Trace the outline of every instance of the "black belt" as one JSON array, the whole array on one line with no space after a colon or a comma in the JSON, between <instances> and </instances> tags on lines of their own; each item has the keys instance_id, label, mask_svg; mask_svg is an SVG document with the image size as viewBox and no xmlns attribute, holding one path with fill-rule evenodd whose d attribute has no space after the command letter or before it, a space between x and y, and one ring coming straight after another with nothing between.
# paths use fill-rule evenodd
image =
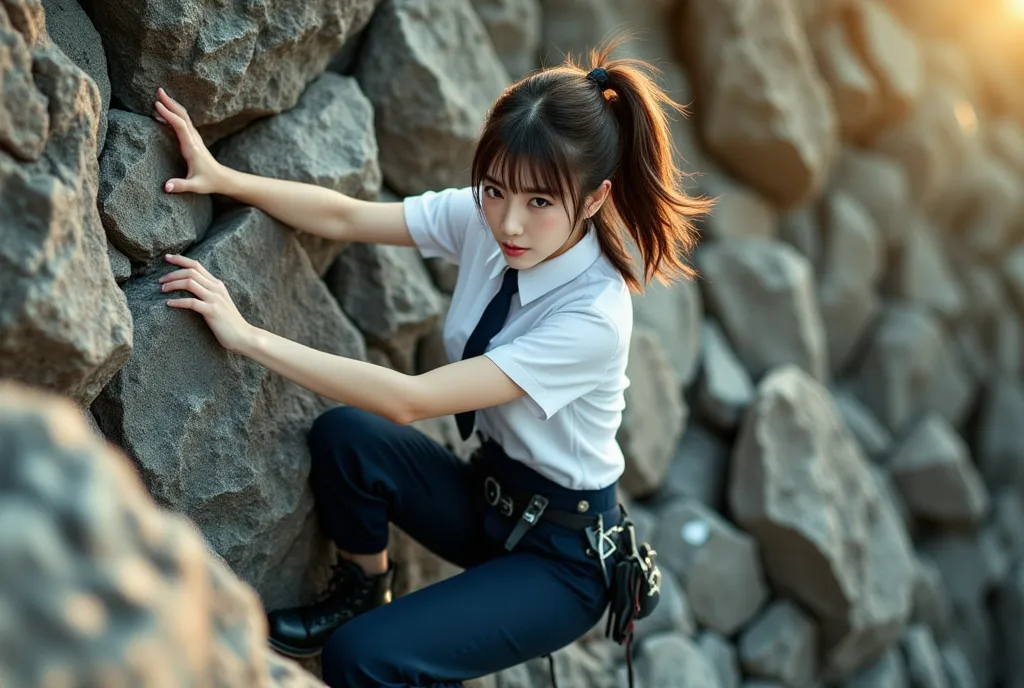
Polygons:
<instances>
[{"instance_id":1,"label":"black belt","mask_svg":"<svg viewBox=\"0 0 1024 688\"><path fill-rule=\"evenodd\" d=\"M484 481L484 493L486 502L500 511L504 516L511 517L519 512L519 518L505 545L506 550L511 551L526 532L541 520L574 530L583 530L598 524L600 518L562 510L548 509L548 499L540 494L531 494L502 487L494 477L488 475ZM579 504L584 507L585 502Z\"/></svg>"}]
</instances>

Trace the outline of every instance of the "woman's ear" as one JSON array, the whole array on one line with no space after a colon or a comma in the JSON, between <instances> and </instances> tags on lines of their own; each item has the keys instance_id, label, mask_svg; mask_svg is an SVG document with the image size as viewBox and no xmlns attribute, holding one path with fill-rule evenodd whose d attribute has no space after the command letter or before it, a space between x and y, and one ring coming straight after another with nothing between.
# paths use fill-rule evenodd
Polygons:
<instances>
[{"instance_id":1,"label":"woman's ear","mask_svg":"<svg viewBox=\"0 0 1024 688\"><path fill-rule=\"evenodd\" d=\"M585 206L585 217L589 219L597 213L609 195L611 190L611 182L607 179L602 181L598 188L588 196Z\"/></svg>"}]
</instances>

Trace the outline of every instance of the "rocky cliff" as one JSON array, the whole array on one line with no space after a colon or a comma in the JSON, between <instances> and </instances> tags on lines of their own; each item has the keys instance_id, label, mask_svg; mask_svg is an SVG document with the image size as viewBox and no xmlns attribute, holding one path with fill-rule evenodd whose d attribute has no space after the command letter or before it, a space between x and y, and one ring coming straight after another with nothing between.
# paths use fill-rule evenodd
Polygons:
<instances>
[{"instance_id":1,"label":"rocky cliff","mask_svg":"<svg viewBox=\"0 0 1024 688\"><path fill-rule=\"evenodd\" d=\"M611 31L641 29L621 51L657 62L666 89L693 112L672 127L691 190L718 199L694 258L700 278L636 296L626 415L619 439L629 460L621 494L660 556L665 576L662 606L638 627L637 679L644 688L1024 688L1024 377L1024 90L1024 13L1010 0L691 0L275 0L229 4L197 0L0 0L0 379L0 610L0 685L317 685L316 678L266 651L262 609L307 601L321 585L331 548L318 530L307 480L306 431L329 402L221 349L197 314L164 308L156 283L166 251L198 257L226 283L243 315L254 324L319 349L417 373L445 363L439 337L453 280L452 266L421 260L415 249L335 244L301 233L226 198L164 194L162 183L185 170L172 133L152 118L158 85L185 105L217 159L238 170L318 184L364 199L392 198L465 183L474 140L491 102L514 77L600 43ZM603 625L555 656L560 686L624 686L624 651L603 638ZM396 530L393 546L407 591L456 572ZM547 664L539 659L478 682L502 688L548 685ZM421 423L422 429L466 455L450 417Z\"/></svg>"}]
</instances>

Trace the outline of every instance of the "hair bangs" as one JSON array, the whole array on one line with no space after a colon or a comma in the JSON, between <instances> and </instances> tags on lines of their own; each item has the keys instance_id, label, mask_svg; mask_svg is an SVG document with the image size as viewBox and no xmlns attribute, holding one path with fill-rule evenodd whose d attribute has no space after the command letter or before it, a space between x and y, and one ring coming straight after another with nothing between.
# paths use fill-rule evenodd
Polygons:
<instances>
[{"instance_id":1,"label":"hair bangs","mask_svg":"<svg viewBox=\"0 0 1024 688\"><path fill-rule=\"evenodd\" d=\"M492 118L479 140L472 167L472 183L478 200L481 185L490 179L512 194L535 193L563 199L568 211L578 206L577 180L572 172L573 165L569 148L564 140L560 140L548 126L529 109L513 115L509 112L503 117L499 114Z\"/></svg>"}]
</instances>

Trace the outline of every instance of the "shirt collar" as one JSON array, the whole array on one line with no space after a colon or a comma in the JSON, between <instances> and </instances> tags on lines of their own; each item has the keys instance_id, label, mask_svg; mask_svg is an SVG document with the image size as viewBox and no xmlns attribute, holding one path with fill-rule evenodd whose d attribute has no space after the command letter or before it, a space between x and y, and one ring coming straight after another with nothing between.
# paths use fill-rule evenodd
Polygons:
<instances>
[{"instance_id":1,"label":"shirt collar","mask_svg":"<svg viewBox=\"0 0 1024 688\"><path fill-rule=\"evenodd\" d=\"M572 247L560 255L520 272L518 278L518 291L521 305L525 305L538 298L578 277L600 257L601 250L595 229L592 225L584 236ZM492 278L496 278L508 267L499 249L499 258L492 273Z\"/></svg>"}]
</instances>

